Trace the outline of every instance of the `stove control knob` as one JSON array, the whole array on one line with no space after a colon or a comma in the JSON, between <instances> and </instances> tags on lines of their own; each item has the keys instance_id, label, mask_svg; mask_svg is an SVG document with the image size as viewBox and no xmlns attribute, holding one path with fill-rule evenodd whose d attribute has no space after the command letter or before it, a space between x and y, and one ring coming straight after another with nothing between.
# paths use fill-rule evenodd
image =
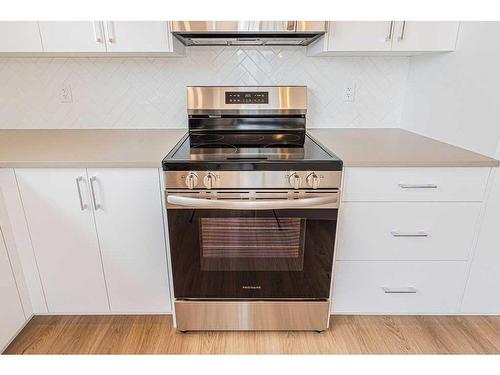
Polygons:
<instances>
[{"instance_id":1,"label":"stove control knob","mask_svg":"<svg viewBox=\"0 0 500 375\"><path fill-rule=\"evenodd\" d=\"M210 172L208 172L203 181L205 186L207 189L211 189L214 187L216 180L216 175Z\"/></svg>"},{"instance_id":2,"label":"stove control knob","mask_svg":"<svg viewBox=\"0 0 500 375\"><path fill-rule=\"evenodd\" d=\"M186 184L189 190L193 189L197 186L198 182L198 177L195 173L191 172L186 176L185 181Z\"/></svg>"},{"instance_id":3,"label":"stove control knob","mask_svg":"<svg viewBox=\"0 0 500 375\"><path fill-rule=\"evenodd\" d=\"M319 186L320 181L318 175L317 177L316 173L313 172L309 174L306 179L307 184L313 189L317 189Z\"/></svg>"},{"instance_id":4,"label":"stove control knob","mask_svg":"<svg viewBox=\"0 0 500 375\"><path fill-rule=\"evenodd\" d=\"M302 178L296 173L292 173L289 178L289 182L293 189L299 189L302 182Z\"/></svg>"}]
</instances>

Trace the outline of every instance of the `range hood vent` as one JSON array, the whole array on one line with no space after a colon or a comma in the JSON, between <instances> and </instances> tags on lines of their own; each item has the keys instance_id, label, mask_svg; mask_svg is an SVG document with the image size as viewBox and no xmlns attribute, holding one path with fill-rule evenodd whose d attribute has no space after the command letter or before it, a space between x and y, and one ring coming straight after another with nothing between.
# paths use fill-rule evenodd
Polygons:
<instances>
[{"instance_id":1,"label":"range hood vent","mask_svg":"<svg viewBox=\"0 0 500 375\"><path fill-rule=\"evenodd\" d=\"M326 30L324 21L312 21L308 22L290 21L174 21L172 24L172 31L174 36L187 46L299 46L306 46L324 34Z\"/></svg>"}]
</instances>

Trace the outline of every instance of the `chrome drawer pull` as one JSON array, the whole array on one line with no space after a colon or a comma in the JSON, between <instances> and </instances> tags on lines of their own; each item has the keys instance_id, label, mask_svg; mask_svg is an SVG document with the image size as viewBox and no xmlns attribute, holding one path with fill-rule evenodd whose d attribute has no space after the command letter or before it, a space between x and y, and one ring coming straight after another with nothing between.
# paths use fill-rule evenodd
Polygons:
<instances>
[{"instance_id":1,"label":"chrome drawer pull","mask_svg":"<svg viewBox=\"0 0 500 375\"><path fill-rule=\"evenodd\" d=\"M399 187L405 189L434 189L438 187L436 184L405 184L402 183L398 184Z\"/></svg>"},{"instance_id":2,"label":"chrome drawer pull","mask_svg":"<svg viewBox=\"0 0 500 375\"><path fill-rule=\"evenodd\" d=\"M401 30L400 36L398 37L398 41L401 42L404 40L406 27L406 21L403 21L402 25Z\"/></svg>"},{"instance_id":3,"label":"chrome drawer pull","mask_svg":"<svg viewBox=\"0 0 500 375\"><path fill-rule=\"evenodd\" d=\"M386 39L386 43L387 42L391 41L393 37L394 21L390 21L388 35L387 34L385 41Z\"/></svg>"},{"instance_id":4,"label":"chrome drawer pull","mask_svg":"<svg viewBox=\"0 0 500 375\"><path fill-rule=\"evenodd\" d=\"M393 237L411 237L422 238L429 237L429 234L423 231L413 232L406 232L392 231L390 232Z\"/></svg>"},{"instance_id":5,"label":"chrome drawer pull","mask_svg":"<svg viewBox=\"0 0 500 375\"><path fill-rule=\"evenodd\" d=\"M81 189L80 182L84 181L84 177L80 176L76 178L76 183L79 200L81 211L83 211L87 208L87 204L85 203L84 202Z\"/></svg>"},{"instance_id":6,"label":"chrome drawer pull","mask_svg":"<svg viewBox=\"0 0 500 375\"><path fill-rule=\"evenodd\" d=\"M102 209L102 205L97 201L96 194L96 190L94 186L94 183L98 183L97 178L96 176L92 176L90 179L90 184L91 192L93 200L94 207L95 211Z\"/></svg>"},{"instance_id":7,"label":"chrome drawer pull","mask_svg":"<svg viewBox=\"0 0 500 375\"><path fill-rule=\"evenodd\" d=\"M417 291L414 287L398 288L394 288L382 287L383 292L386 294L415 294L418 292Z\"/></svg>"},{"instance_id":8,"label":"chrome drawer pull","mask_svg":"<svg viewBox=\"0 0 500 375\"><path fill-rule=\"evenodd\" d=\"M101 27L99 22L99 25L97 21L93 21L92 23L94 35L95 42L98 43L102 43L103 41L102 37L101 36ZM99 33L98 31L99 29Z\"/></svg>"}]
</instances>

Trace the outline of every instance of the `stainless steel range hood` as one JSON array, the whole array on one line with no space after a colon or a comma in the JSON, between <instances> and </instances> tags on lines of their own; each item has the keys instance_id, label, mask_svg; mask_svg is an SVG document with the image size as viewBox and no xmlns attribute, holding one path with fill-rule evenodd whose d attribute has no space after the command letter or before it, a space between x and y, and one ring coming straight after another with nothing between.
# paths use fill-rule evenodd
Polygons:
<instances>
[{"instance_id":1,"label":"stainless steel range hood","mask_svg":"<svg viewBox=\"0 0 500 375\"><path fill-rule=\"evenodd\" d=\"M176 38L180 40L185 46L210 46L223 45L246 46L250 45L257 46L267 45L278 46L306 46L324 34L326 30L326 21L172 21L172 31Z\"/></svg>"}]
</instances>

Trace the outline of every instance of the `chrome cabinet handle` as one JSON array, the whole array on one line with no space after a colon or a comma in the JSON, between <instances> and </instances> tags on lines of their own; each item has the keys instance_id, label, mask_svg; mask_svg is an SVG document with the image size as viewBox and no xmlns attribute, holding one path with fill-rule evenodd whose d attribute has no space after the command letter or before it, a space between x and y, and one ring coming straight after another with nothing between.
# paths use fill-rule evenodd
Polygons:
<instances>
[{"instance_id":1,"label":"chrome cabinet handle","mask_svg":"<svg viewBox=\"0 0 500 375\"><path fill-rule=\"evenodd\" d=\"M303 208L308 208L337 202L339 196L335 195L331 195L324 197L304 198L300 199L262 200L232 200L208 199L188 197L172 195L167 195L167 202L173 205L175 205L197 208L232 209L250 210L269 209Z\"/></svg>"},{"instance_id":2,"label":"chrome cabinet handle","mask_svg":"<svg viewBox=\"0 0 500 375\"><path fill-rule=\"evenodd\" d=\"M90 179L90 184L91 192L93 200L94 208L96 211L102 208L102 205L99 203L98 202L96 197L94 183L97 182L97 178L96 176L92 176Z\"/></svg>"},{"instance_id":3,"label":"chrome cabinet handle","mask_svg":"<svg viewBox=\"0 0 500 375\"><path fill-rule=\"evenodd\" d=\"M102 34L102 30L100 25L98 25L98 22L100 21L92 21L93 30L94 34L94 38L96 43L102 43L103 41ZM99 33L98 31L99 28Z\"/></svg>"},{"instance_id":4,"label":"chrome cabinet handle","mask_svg":"<svg viewBox=\"0 0 500 375\"><path fill-rule=\"evenodd\" d=\"M406 21L403 21L401 29L401 32L398 38L398 42L399 40L400 42L404 40L406 24Z\"/></svg>"},{"instance_id":5,"label":"chrome cabinet handle","mask_svg":"<svg viewBox=\"0 0 500 375\"><path fill-rule=\"evenodd\" d=\"M116 39L114 30L114 26L112 21L107 21L105 22L106 26L106 34L107 32L108 41L111 43L115 43Z\"/></svg>"},{"instance_id":6,"label":"chrome cabinet handle","mask_svg":"<svg viewBox=\"0 0 500 375\"><path fill-rule=\"evenodd\" d=\"M405 189L434 189L438 187L436 184L407 184L402 183L398 184L399 187Z\"/></svg>"},{"instance_id":7,"label":"chrome cabinet handle","mask_svg":"<svg viewBox=\"0 0 500 375\"><path fill-rule=\"evenodd\" d=\"M389 31L387 36L386 37L386 42L387 42L391 41L393 37L394 21L390 21Z\"/></svg>"},{"instance_id":8,"label":"chrome cabinet handle","mask_svg":"<svg viewBox=\"0 0 500 375\"><path fill-rule=\"evenodd\" d=\"M429 237L429 234L423 231L413 232L407 232L391 231L390 234L394 237L407 237L422 238Z\"/></svg>"},{"instance_id":9,"label":"chrome cabinet handle","mask_svg":"<svg viewBox=\"0 0 500 375\"><path fill-rule=\"evenodd\" d=\"M80 176L76 178L76 182L79 199L79 200L81 211L83 211L87 208L87 204L85 203L84 202L81 189L80 182L81 182L85 179L81 176Z\"/></svg>"},{"instance_id":10,"label":"chrome cabinet handle","mask_svg":"<svg viewBox=\"0 0 500 375\"><path fill-rule=\"evenodd\" d=\"M413 287L398 288L394 288L382 287L383 292L386 294L416 294L418 290Z\"/></svg>"}]
</instances>

